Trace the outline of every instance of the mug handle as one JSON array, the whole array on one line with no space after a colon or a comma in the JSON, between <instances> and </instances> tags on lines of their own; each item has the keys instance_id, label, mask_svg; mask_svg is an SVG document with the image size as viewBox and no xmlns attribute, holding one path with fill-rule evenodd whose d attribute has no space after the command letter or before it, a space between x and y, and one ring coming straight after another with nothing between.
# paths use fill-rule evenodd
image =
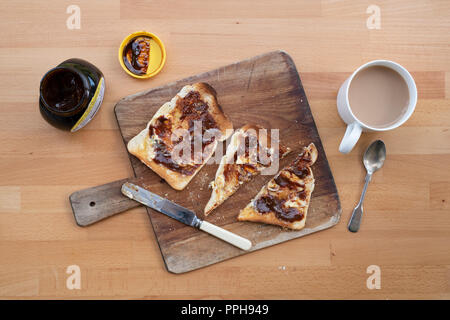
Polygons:
<instances>
[{"instance_id":1,"label":"mug handle","mask_svg":"<svg viewBox=\"0 0 450 320\"><path fill-rule=\"evenodd\" d=\"M353 148L359 139L362 131L362 129L359 125L357 122L350 124L347 127L346 131L339 147L340 152L345 154L350 152Z\"/></svg>"}]
</instances>

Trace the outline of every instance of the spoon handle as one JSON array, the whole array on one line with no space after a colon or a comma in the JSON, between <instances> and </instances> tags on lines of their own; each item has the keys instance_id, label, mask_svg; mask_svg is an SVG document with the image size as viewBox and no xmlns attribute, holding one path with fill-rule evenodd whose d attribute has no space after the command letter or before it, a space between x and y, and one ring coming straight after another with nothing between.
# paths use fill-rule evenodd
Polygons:
<instances>
[{"instance_id":1,"label":"spoon handle","mask_svg":"<svg viewBox=\"0 0 450 320\"><path fill-rule=\"evenodd\" d=\"M348 226L349 231L353 232L357 232L359 230L361 222L363 211L363 203L367 189L369 183L371 179L372 175L371 173L367 173L366 177L365 178L365 182L360 199L358 203L354 209L350 220Z\"/></svg>"}]
</instances>

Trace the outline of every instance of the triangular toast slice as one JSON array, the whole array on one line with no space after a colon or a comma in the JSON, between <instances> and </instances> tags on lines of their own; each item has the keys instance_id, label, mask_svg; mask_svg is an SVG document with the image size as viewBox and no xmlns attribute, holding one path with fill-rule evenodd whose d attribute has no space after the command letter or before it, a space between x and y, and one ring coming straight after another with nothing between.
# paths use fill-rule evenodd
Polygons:
<instances>
[{"instance_id":1,"label":"triangular toast slice","mask_svg":"<svg viewBox=\"0 0 450 320\"><path fill-rule=\"evenodd\" d=\"M209 214L239 189L241 185L249 181L264 170L269 168L276 161L283 157L290 152L290 149L279 144L278 141L272 141L271 136L267 135L267 130L257 125L251 124L247 124L235 131L227 148L226 153L221 160L220 164L215 176L215 180L211 182L212 190L211 196L204 210L205 215Z\"/></svg>"},{"instance_id":2,"label":"triangular toast slice","mask_svg":"<svg viewBox=\"0 0 450 320\"><path fill-rule=\"evenodd\" d=\"M318 154L315 144L311 143L300 153L290 166L283 169L263 187L253 200L239 213L238 220L243 221L259 222L276 225L291 229L298 230L302 229L305 225L309 205L314 186L315 181L311 167L316 161Z\"/></svg>"}]
</instances>

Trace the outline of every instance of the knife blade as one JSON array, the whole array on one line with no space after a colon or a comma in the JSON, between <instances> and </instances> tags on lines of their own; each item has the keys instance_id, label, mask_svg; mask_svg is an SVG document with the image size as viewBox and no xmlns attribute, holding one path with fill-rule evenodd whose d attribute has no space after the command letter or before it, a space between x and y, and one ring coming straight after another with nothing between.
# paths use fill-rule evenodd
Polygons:
<instances>
[{"instance_id":1,"label":"knife blade","mask_svg":"<svg viewBox=\"0 0 450 320\"><path fill-rule=\"evenodd\" d=\"M250 241L229 231L203 220L199 219L194 212L160 196L132 183L127 182L122 185L121 191L124 195L153 209L160 212L189 226L197 228L223 240L243 250L249 250L252 245Z\"/></svg>"}]
</instances>

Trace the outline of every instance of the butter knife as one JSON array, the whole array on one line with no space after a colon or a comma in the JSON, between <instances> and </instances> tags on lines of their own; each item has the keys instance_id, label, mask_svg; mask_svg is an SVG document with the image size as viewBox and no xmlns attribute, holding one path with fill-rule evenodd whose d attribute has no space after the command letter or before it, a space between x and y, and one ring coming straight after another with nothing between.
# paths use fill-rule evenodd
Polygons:
<instances>
[{"instance_id":1,"label":"butter knife","mask_svg":"<svg viewBox=\"0 0 450 320\"><path fill-rule=\"evenodd\" d=\"M134 184L128 182L123 184L121 190L124 195L153 209L162 213L187 225L197 228L233 245L243 250L249 250L253 244L249 240L217 226L206 221L199 219L194 212L149 191Z\"/></svg>"}]
</instances>

